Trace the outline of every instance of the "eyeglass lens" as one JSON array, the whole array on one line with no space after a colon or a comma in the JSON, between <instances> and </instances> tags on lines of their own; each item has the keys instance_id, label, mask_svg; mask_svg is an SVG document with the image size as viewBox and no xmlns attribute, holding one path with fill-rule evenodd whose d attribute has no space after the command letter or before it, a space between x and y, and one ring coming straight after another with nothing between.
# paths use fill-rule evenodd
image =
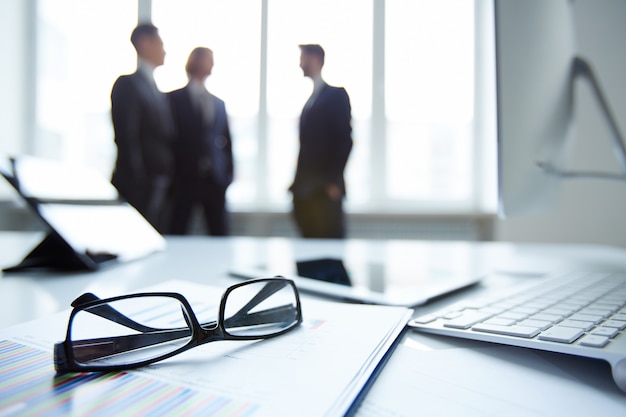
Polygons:
<instances>
[{"instance_id":1,"label":"eyeglass lens","mask_svg":"<svg viewBox=\"0 0 626 417\"><path fill-rule=\"evenodd\" d=\"M185 345L191 340L192 332L185 317L185 308L176 298L163 296L143 296L122 299L80 310L74 317L71 327L70 343L76 362L91 366L113 366L131 364L160 357L170 353Z\"/></svg>"},{"instance_id":2,"label":"eyeglass lens","mask_svg":"<svg viewBox=\"0 0 626 417\"><path fill-rule=\"evenodd\" d=\"M253 282L246 285L234 288L227 296L224 309L224 330L232 336L245 337L266 337L280 333L297 324L298 317L296 289L286 281L278 280L271 280L267 281Z\"/></svg>"}]
</instances>

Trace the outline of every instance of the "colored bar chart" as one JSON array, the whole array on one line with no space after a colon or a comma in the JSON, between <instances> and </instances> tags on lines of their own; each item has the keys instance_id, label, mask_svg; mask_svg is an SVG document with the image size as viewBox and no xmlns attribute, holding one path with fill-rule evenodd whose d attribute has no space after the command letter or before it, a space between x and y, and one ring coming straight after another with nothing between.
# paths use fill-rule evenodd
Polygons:
<instances>
[{"instance_id":1,"label":"colored bar chart","mask_svg":"<svg viewBox=\"0 0 626 417\"><path fill-rule=\"evenodd\" d=\"M0 417L27 416L146 416L189 416L193 415L235 417L246 417L254 414L259 405L163 382L145 376L127 372L103 373L80 373L56 374L53 367L51 353L10 341L0 341Z\"/></svg>"}]
</instances>

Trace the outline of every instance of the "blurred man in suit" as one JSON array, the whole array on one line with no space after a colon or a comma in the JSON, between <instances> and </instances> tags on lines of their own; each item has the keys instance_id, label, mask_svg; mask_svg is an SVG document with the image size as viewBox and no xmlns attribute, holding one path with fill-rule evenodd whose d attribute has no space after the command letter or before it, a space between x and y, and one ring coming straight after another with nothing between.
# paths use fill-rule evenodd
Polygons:
<instances>
[{"instance_id":1,"label":"blurred man in suit","mask_svg":"<svg viewBox=\"0 0 626 417\"><path fill-rule=\"evenodd\" d=\"M175 174L172 193L173 205L171 223L169 231L173 234L184 234L188 232L189 223L194 207L201 205L209 234L216 236L229 235L229 220L226 205L226 190L233 180L234 168L230 130L224 102L206 90L205 81L212 71L214 63L212 50L200 46L191 52L186 66L189 82L184 88L171 92L169 96L177 132L175 144Z\"/></svg>"},{"instance_id":2,"label":"blurred man in suit","mask_svg":"<svg viewBox=\"0 0 626 417\"><path fill-rule=\"evenodd\" d=\"M165 225L164 206L174 166L174 162L171 148L174 136L174 127L166 95L158 90L153 77L153 70L164 63L165 51L157 28L151 24L139 24L131 34L131 41L138 55L138 67L136 73L120 76L116 81L111 92L111 111L117 149L117 155L112 180L122 197L141 212L151 224L162 232Z\"/></svg>"},{"instance_id":3,"label":"blurred man in suit","mask_svg":"<svg viewBox=\"0 0 626 417\"><path fill-rule=\"evenodd\" d=\"M320 238L345 238L345 224L343 208L343 201L345 193L344 170L352 147L351 126L351 107L349 97L344 88L332 87L325 83L321 75L325 57L324 49L318 45L300 45L301 53L300 65L304 76L312 79L314 84L313 93L305 105L300 118L300 148L295 177L290 189L293 195L293 216L303 237Z\"/></svg>"}]
</instances>

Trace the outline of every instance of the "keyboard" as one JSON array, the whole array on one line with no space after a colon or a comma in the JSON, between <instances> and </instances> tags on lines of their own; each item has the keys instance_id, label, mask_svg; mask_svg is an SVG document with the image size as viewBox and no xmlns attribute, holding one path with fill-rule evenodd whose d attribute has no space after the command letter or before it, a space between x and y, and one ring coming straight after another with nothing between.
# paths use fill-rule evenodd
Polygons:
<instances>
[{"instance_id":1,"label":"keyboard","mask_svg":"<svg viewBox=\"0 0 626 417\"><path fill-rule=\"evenodd\" d=\"M626 273L593 273L558 274L524 289L492 298L479 298L467 299L438 311L410 320L409 326L419 331L449 336L562 353L604 360L611 364L614 381L621 390L626 392Z\"/></svg>"}]
</instances>

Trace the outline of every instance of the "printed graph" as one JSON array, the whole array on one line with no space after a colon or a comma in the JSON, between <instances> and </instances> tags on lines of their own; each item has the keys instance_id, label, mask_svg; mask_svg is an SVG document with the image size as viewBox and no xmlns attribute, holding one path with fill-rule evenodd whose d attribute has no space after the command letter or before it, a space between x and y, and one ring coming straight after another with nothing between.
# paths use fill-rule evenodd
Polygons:
<instances>
[{"instance_id":1,"label":"printed graph","mask_svg":"<svg viewBox=\"0 0 626 417\"><path fill-rule=\"evenodd\" d=\"M72 373L57 375L54 370L50 353L9 341L0 341L0 417L18 416L76 416L80 415L99 416L158 416L165 415L184 416L199 415L206 416L245 417L252 416L259 408L258 404L236 400L226 397L198 391L156 380L140 375L125 372L105 373Z\"/></svg>"}]
</instances>

